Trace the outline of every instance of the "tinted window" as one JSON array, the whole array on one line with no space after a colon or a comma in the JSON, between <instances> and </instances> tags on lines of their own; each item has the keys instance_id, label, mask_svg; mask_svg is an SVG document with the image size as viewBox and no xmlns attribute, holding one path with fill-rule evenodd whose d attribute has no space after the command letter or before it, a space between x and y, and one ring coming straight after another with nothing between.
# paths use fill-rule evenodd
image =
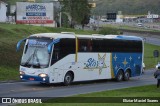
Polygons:
<instances>
[{"instance_id":1,"label":"tinted window","mask_svg":"<svg viewBox=\"0 0 160 106\"><path fill-rule=\"evenodd\" d=\"M61 39L60 42L60 52L61 58L62 58L69 54L74 54L75 52L75 46L76 48L75 43L75 39Z\"/></svg>"},{"instance_id":2,"label":"tinted window","mask_svg":"<svg viewBox=\"0 0 160 106\"><path fill-rule=\"evenodd\" d=\"M93 40L93 52L142 52L142 43L141 41L127 40L123 40L107 39L99 40L101 39L97 40Z\"/></svg>"},{"instance_id":3,"label":"tinted window","mask_svg":"<svg viewBox=\"0 0 160 106\"><path fill-rule=\"evenodd\" d=\"M79 50L77 51L82 52L91 52L92 50L92 40L90 39L78 39L78 43L79 47L78 48Z\"/></svg>"}]
</instances>

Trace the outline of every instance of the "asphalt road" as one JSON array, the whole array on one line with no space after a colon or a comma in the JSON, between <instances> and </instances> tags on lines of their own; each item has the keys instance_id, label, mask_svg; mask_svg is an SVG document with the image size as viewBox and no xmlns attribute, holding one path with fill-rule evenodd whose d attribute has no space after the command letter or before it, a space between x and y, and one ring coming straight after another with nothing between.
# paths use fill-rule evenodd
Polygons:
<instances>
[{"instance_id":1,"label":"asphalt road","mask_svg":"<svg viewBox=\"0 0 160 106\"><path fill-rule=\"evenodd\" d=\"M75 95L80 94L84 94L94 92L109 90L125 88L136 86L148 85L152 84L156 84L156 79L154 79L153 74L154 70L147 70L144 74L138 77L131 78L130 81L126 81L118 82L110 80L97 81L87 82L83 83L85 82L74 83L73 85L69 86L63 86L59 84L53 85L42 85L38 83L32 82L25 82L7 83L0 83L0 97L62 97Z\"/></svg>"},{"instance_id":2,"label":"asphalt road","mask_svg":"<svg viewBox=\"0 0 160 106\"><path fill-rule=\"evenodd\" d=\"M160 36L159 35L155 35L143 34L135 33L127 32L122 33L125 35L136 36L143 37L141 38L145 39L145 42L151 44L160 46Z\"/></svg>"},{"instance_id":3,"label":"asphalt road","mask_svg":"<svg viewBox=\"0 0 160 106\"><path fill-rule=\"evenodd\" d=\"M145 38L145 42L151 44L160 46L160 36L158 35L142 34L129 32L123 32L124 35L134 36L138 36L143 38L144 40ZM94 30L92 28L86 27L85 26L85 30ZM105 22L101 22L100 24L104 23ZM78 29L78 28L77 27L77 29Z\"/></svg>"}]
</instances>

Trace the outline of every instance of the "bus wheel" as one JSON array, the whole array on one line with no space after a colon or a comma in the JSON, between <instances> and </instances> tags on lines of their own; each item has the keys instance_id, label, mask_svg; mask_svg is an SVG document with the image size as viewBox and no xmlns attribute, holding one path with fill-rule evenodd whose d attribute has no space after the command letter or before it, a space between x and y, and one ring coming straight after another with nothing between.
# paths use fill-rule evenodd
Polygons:
<instances>
[{"instance_id":1,"label":"bus wheel","mask_svg":"<svg viewBox=\"0 0 160 106\"><path fill-rule=\"evenodd\" d=\"M123 72L124 71L120 70L117 75L116 78L117 81L119 82L123 80Z\"/></svg>"},{"instance_id":2,"label":"bus wheel","mask_svg":"<svg viewBox=\"0 0 160 106\"><path fill-rule=\"evenodd\" d=\"M71 84L73 80L73 77L71 73L69 72L65 75L64 80L64 85L67 86Z\"/></svg>"},{"instance_id":3,"label":"bus wheel","mask_svg":"<svg viewBox=\"0 0 160 106\"><path fill-rule=\"evenodd\" d=\"M130 77L130 72L128 71L126 71L124 75L124 81L128 81Z\"/></svg>"}]
</instances>

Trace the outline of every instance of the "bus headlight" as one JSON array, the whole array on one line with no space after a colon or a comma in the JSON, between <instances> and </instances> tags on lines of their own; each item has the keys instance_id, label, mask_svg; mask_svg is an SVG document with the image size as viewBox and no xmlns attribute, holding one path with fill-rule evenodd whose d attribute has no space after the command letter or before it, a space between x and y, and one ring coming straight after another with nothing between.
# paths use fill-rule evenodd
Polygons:
<instances>
[{"instance_id":1,"label":"bus headlight","mask_svg":"<svg viewBox=\"0 0 160 106\"><path fill-rule=\"evenodd\" d=\"M25 73L26 72L20 71L20 75L24 75Z\"/></svg>"},{"instance_id":2,"label":"bus headlight","mask_svg":"<svg viewBox=\"0 0 160 106\"><path fill-rule=\"evenodd\" d=\"M42 73L37 76L39 76L45 78L43 77L47 77L47 74Z\"/></svg>"}]
</instances>

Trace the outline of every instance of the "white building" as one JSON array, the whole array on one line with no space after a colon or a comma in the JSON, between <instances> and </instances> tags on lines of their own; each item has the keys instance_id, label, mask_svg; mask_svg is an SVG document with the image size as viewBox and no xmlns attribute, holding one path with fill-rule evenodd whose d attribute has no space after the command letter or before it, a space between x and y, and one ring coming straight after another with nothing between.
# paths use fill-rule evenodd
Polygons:
<instances>
[{"instance_id":1,"label":"white building","mask_svg":"<svg viewBox=\"0 0 160 106\"><path fill-rule=\"evenodd\" d=\"M117 15L117 17L116 22L119 23L123 22L123 15Z\"/></svg>"},{"instance_id":2,"label":"white building","mask_svg":"<svg viewBox=\"0 0 160 106\"><path fill-rule=\"evenodd\" d=\"M0 22L6 22L6 21L7 15L6 17L7 7L6 6L7 4L1 1L0 2Z\"/></svg>"},{"instance_id":3,"label":"white building","mask_svg":"<svg viewBox=\"0 0 160 106\"><path fill-rule=\"evenodd\" d=\"M149 14L148 13L147 18L151 19L155 19L159 18L159 15L157 14Z\"/></svg>"}]
</instances>

